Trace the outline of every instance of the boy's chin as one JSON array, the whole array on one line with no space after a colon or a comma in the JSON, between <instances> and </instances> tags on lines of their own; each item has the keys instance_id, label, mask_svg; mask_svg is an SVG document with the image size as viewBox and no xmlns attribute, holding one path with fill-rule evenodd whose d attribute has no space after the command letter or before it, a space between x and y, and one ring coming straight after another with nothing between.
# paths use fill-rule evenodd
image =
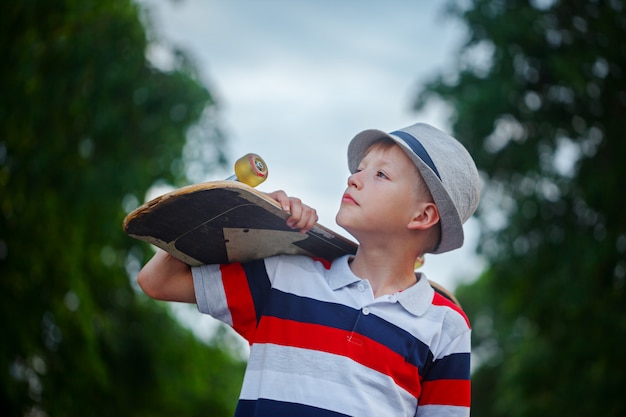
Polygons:
<instances>
[{"instance_id":1,"label":"boy's chin","mask_svg":"<svg viewBox=\"0 0 626 417\"><path fill-rule=\"evenodd\" d=\"M344 229L349 232L348 228L350 223L346 220L348 220L341 210L340 210L336 216L335 221L338 225Z\"/></svg>"},{"instance_id":2,"label":"boy's chin","mask_svg":"<svg viewBox=\"0 0 626 417\"><path fill-rule=\"evenodd\" d=\"M336 217L335 220L337 225L339 226L347 232L352 235L354 235L354 230L351 226L351 224L347 216L343 216L341 212L339 212Z\"/></svg>"}]
</instances>

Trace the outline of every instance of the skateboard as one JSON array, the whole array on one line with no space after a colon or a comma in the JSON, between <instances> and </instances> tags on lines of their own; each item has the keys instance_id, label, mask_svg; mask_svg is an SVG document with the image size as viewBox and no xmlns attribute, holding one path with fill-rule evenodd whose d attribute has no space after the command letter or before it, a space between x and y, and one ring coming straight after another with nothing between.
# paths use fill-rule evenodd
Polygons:
<instances>
[{"instance_id":1,"label":"skateboard","mask_svg":"<svg viewBox=\"0 0 626 417\"><path fill-rule=\"evenodd\" d=\"M235 174L225 180L208 182L187 186L162 195L142 205L126 216L123 223L123 229L131 237L153 244L191 266L245 262L282 254L307 256L331 261L341 256L356 253L358 244L317 223L305 235L286 226L286 220L289 216L276 201L254 188L267 178L267 165L257 154L247 154L235 163ZM460 305L449 291L430 280L434 289L456 304ZM421 258L416 264L416 270L424 262Z\"/></svg>"},{"instance_id":2,"label":"skateboard","mask_svg":"<svg viewBox=\"0 0 626 417\"><path fill-rule=\"evenodd\" d=\"M151 243L191 266L243 262L281 254L304 255L330 261L343 255L356 253L357 244L318 223L305 234L286 226L286 220L289 216L276 201L246 183L257 184L267 177L267 167L258 155L248 154L235 164L237 182L229 179L187 186L155 198L130 213L123 222L123 229L131 237Z\"/></svg>"}]
</instances>

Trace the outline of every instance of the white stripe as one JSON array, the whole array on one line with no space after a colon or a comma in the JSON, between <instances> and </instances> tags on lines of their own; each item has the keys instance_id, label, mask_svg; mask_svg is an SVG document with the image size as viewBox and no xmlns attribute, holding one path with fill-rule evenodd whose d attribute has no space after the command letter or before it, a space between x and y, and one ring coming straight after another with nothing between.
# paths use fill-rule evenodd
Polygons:
<instances>
[{"instance_id":1,"label":"white stripe","mask_svg":"<svg viewBox=\"0 0 626 417\"><path fill-rule=\"evenodd\" d=\"M411 394L396 385L390 377L368 368L342 356L304 349L266 344L256 344L252 347L241 395L242 399L266 398L275 400L301 403L350 415L378 417L392 415L414 416L417 401Z\"/></svg>"},{"instance_id":2,"label":"white stripe","mask_svg":"<svg viewBox=\"0 0 626 417\"><path fill-rule=\"evenodd\" d=\"M434 355L436 359L454 353L470 353L471 345L470 337L471 331L464 317L454 310L445 306L433 306L429 308L420 324L425 327L429 327L431 336L426 341ZM429 323L426 326L424 322Z\"/></svg>"},{"instance_id":3,"label":"white stripe","mask_svg":"<svg viewBox=\"0 0 626 417\"><path fill-rule=\"evenodd\" d=\"M192 272L196 297L197 306L201 313L208 314L221 321L231 326L233 323L231 314L228 308L226 296L221 277L221 273L219 265L205 265L192 268Z\"/></svg>"},{"instance_id":4,"label":"white stripe","mask_svg":"<svg viewBox=\"0 0 626 417\"><path fill-rule=\"evenodd\" d=\"M425 406L420 406L418 410L417 417L470 417L470 408L468 407L453 406L433 405L429 405Z\"/></svg>"},{"instance_id":5,"label":"white stripe","mask_svg":"<svg viewBox=\"0 0 626 417\"><path fill-rule=\"evenodd\" d=\"M296 256L269 258L265 260L266 266L273 288L287 293L310 298L320 301L338 303L358 309L373 301L373 294L365 292L361 295L355 291L342 291L346 288L335 291L331 289L328 283L328 276L332 271L326 270L322 264L309 258Z\"/></svg>"}]
</instances>

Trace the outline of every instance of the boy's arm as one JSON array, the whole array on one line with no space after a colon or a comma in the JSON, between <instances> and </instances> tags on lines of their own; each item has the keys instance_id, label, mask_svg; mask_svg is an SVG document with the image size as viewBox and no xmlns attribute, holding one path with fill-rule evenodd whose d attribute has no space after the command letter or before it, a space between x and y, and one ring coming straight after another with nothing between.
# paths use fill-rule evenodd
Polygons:
<instances>
[{"instance_id":1,"label":"boy's arm","mask_svg":"<svg viewBox=\"0 0 626 417\"><path fill-rule=\"evenodd\" d=\"M137 278L139 285L147 295L158 300L169 301L196 303L195 292L191 268L181 261L173 257L163 250L158 250L151 260L140 271ZM277 191L267 194L278 202L284 210L292 215L287 220L287 224L291 227L305 233L317 222L318 218L315 210L304 204L299 199L289 196L283 191Z\"/></svg>"},{"instance_id":2,"label":"boy's arm","mask_svg":"<svg viewBox=\"0 0 626 417\"><path fill-rule=\"evenodd\" d=\"M470 368L471 362L471 331L469 327L454 338L436 354L437 358L432 364L422 380L422 389L416 417L470 417L471 393Z\"/></svg>"},{"instance_id":3,"label":"boy's arm","mask_svg":"<svg viewBox=\"0 0 626 417\"><path fill-rule=\"evenodd\" d=\"M158 300L182 302L195 303L196 301L191 269L188 265L172 256L168 253L162 250L158 250L151 260L142 268L137 277L138 284L147 295Z\"/></svg>"}]
</instances>

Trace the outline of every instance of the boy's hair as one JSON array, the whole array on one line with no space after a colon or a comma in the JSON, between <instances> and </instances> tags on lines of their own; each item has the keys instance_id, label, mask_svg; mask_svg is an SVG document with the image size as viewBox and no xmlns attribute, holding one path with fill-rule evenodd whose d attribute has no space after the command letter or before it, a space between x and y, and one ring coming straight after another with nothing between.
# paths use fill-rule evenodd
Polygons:
<instances>
[{"instance_id":1,"label":"boy's hair","mask_svg":"<svg viewBox=\"0 0 626 417\"><path fill-rule=\"evenodd\" d=\"M430 252L441 253L461 247L464 239L462 224L472 215L477 208L480 196L480 179L474 162L465 148L455 139L430 125L420 123L389 133L378 130L365 130L354 137L348 146L348 163L350 172L355 173L360 162L372 144L383 138L391 139L405 152L414 163L422 176L439 211L441 228L439 244Z\"/></svg>"}]
</instances>

